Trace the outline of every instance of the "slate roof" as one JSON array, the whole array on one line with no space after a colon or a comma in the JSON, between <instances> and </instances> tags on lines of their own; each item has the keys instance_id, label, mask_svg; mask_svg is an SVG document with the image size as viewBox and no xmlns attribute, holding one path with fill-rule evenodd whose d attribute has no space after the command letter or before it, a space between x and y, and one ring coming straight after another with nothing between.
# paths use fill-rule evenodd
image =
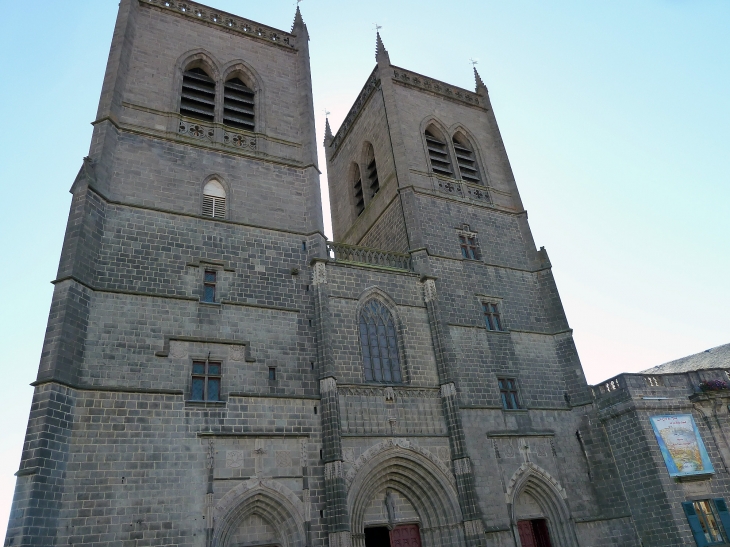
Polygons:
<instances>
[{"instance_id":1,"label":"slate roof","mask_svg":"<svg viewBox=\"0 0 730 547\"><path fill-rule=\"evenodd\" d=\"M718 368L730 369L730 343L706 350L702 352L662 364L642 371L643 374L666 374Z\"/></svg>"}]
</instances>

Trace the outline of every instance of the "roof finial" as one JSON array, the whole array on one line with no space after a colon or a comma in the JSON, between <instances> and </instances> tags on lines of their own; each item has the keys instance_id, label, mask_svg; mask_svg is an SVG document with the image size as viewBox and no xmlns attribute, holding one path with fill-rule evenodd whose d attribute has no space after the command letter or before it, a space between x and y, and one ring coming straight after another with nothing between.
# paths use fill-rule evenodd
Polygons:
<instances>
[{"instance_id":1,"label":"roof finial","mask_svg":"<svg viewBox=\"0 0 730 547\"><path fill-rule=\"evenodd\" d=\"M376 61L381 62L379 61L383 60L390 64L389 55L384 45L380 35L379 31L383 27L375 23L376 35Z\"/></svg>"}]
</instances>

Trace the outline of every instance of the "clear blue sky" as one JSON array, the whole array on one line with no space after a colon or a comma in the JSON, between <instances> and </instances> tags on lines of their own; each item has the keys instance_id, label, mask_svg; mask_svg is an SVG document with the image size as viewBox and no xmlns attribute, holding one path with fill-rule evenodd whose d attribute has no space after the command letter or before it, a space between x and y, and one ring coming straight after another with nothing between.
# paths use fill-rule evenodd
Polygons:
<instances>
[{"instance_id":1,"label":"clear blue sky","mask_svg":"<svg viewBox=\"0 0 730 547\"><path fill-rule=\"evenodd\" d=\"M374 22L378 24L393 63L456 85L473 87L470 57L479 59L478 69L487 84L537 244L546 246L588 379L594 383L623 371L635 371L730 341L730 293L728 289L730 213L730 32L730 3L726 0L616 0L609 2L577 0L463 0L459 3L409 0L332 1L304 0L301 5L310 33L318 139L322 140L325 107L335 132L374 65ZM7 295L0 312L0 350L4 391L0 407L0 536L4 534L26 422L46 323L70 200L68 191L88 148L117 8L117 0L46 1L42 2L1 2L0 49L5 52L0 83L0 178L6 197L0 204L1 253L6 263L0 274ZM292 0L214 0L215 7L283 29L289 30L295 9Z\"/></svg>"}]
</instances>

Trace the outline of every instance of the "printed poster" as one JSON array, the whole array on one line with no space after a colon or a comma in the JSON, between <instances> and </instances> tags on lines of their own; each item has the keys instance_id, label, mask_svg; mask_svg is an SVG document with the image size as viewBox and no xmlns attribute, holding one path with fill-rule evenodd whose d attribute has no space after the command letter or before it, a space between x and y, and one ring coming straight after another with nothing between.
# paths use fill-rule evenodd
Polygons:
<instances>
[{"instance_id":1,"label":"printed poster","mask_svg":"<svg viewBox=\"0 0 730 547\"><path fill-rule=\"evenodd\" d=\"M667 468L671 477L678 477L710 474L714 471L692 415L676 415L654 416L650 417L651 423Z\"/></svg>"}]
</instances>

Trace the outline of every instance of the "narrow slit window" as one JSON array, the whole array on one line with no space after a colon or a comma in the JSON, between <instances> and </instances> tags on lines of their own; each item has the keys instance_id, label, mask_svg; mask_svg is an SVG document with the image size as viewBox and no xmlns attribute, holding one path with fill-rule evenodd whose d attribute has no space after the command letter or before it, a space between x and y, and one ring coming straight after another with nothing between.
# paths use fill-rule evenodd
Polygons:
<instances>
[{"instance_id":1,"label":"narrow slit window","mask_svg":"<svg viewBox=\"0 0 730 547\"><path fill-rule=\"evenodd\" d=\"M378 192L380 188L376 163L373 146L368 142L366 154L366 165L369 196L372 199Z\"/></svg>"},{"instance_id":2,"label":"narrow slit window","mask_svg":"<svg viewBox=\"0 0 730 547\"><path fill-rule=\"evenodd\" d=\"M364 364L364 373L366 381L370 382L391 383L402 383L402 379L395 322L391 313L383 303L377 300L373 299L364 306L360 314L359 330Z\"/></svg>"},{"instance_id":3,"label":"narrow slit window","mask_svg":"<svg viewBox=\"0 0 730 547\"><path fill-rule=\"evenodd\" d=\"M432 129L426 129L425 134L426 142L432 171L437 174L448 177L453 177L453 171L449 154L446 142L437 136L436 132Z\"/></svg>"},{"instance_id":4,"label":"narrow slit window","mask_svg":"<svg viewBox=\"0 0 730 547\"><path fill-rule=\"evenodd\" d=\"M238 78L231 78L224 84L224 104L223 123L225 125L253 132L255 129L255 118L254 103L255 93L243 81Z\"/></svg>"},{"instance_id":5,"label":"narrow slit window","mask_svg":"<svg viewBox=\"0 0 730 547\"><path fill-rule=\"evenodd\" d=\"M221 362L197 361L193 361L191 400L196 401L220 401L221 373Z\"/></svg>"},{"instance_id":6,"label":"narrow slit window","mask_svg":"<svg viewBox=\"0 0 730 547\"><path fill-rule=\"evenodd\" d=\"M353 169L353 184L355 207L356 214L359 216L364 210L364 196L363 191L362 180L359 167L357 164L354 164Z\"/></svg>"},{"instance_id":7,"label":"narrow slit window","mask_svg":"<svg viewBox=\"0 0 730 547\"><path fill-rule=\"evenodd\" d=\"M205 270L204 277L204 289L203 302L207 302L211 303L216 302L217 271L213 270Z\"/></svg>"},{"instance_id":8,"label":"narrow slit window","mask_svg":"<svg viewBox=\"0 0 730 547\"><path fill-rule=\"evenodd\" d=\"M456 160L462 180L474 184L482 184L482 182L474 151L470 147L466 140L455 136L452 140L456 157Z\"/></svg>"},{"instance_id":9,"label":"narrow slit window","mask_svg":"<svg viewBox=\"0 0 730 547\"><path fill-rule=\"evenodd\" d=\"M499 378L498 381L503 409L508 410L516 410L522 408L517 388L516 379L514 378Z\"/></svg>"},{"instance_id":10,"label":"narrow slit window","mask_svg":"<svg viewBox=\"0 0 730 547\"><path fill-rule=\"evenodd\" d=\"M270 367L269 370L269 375L268 379L271 381L276 381L276 368L272 367Z\"/></svg>"},{"instance_id":11,"label":"narrow slit window","mask_svg":"<svg viewBox=\"0 0 730 547\"><path fill-rule=\"evenodd\" d=\"M205 186L203 190L203 194L202 215L217 219L224 219L226 216L226 192L222 185L217 181L211 179Z\"/></svg>"},{"instance_id":12,"label":"narrow slit window","mask_svg":"<svg viewBox=\"0 0 730 547\"><path fill-rule=\"evenodd\" d=\"M483 302L483 312L487 329L491 331L504 331L501 318L499 310L498 304L490 302Z\"/></svg>"},{"instance_id":13,"label":"narrow slit window","mask_svg":"<svg viewBox=\"0 0 730 547\"><path fill-rule=\"evenodd\" d=\"M194 68L187 71L183 74L183 78L180 107L180 114L184 116L210 122L214 122L215 110L215 104L216 86L214 80L200 68Z\"/></svg>"}]
</instances>

